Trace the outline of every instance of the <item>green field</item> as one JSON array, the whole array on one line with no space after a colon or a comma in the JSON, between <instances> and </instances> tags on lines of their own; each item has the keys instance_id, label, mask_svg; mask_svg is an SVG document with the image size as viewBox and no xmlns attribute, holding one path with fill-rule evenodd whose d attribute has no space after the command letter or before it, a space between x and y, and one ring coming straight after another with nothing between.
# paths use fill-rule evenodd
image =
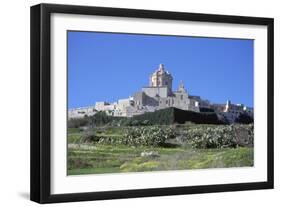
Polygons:
<instances>
[{"instance_id":1,"label":"green field","mask_svg":"<svg viewBox=\"0 0 281 207\"><path fill-rule=\"evenodd\" d=\"M243 167L248 166L253 166L254 158L253 146L244 146L213 148L201 149L203 148L196 148L192 145L185 138L177 139L179 138L168 139L166 146L158 146L132 145L101 142L94 139L89 140L84 138L85 131L74 128L68 129L68 153L67 158L68 162L67 171L68 175L90 174L107 173L132 172L175 170L200 169L209 168ZM93 129L96 137L100 140L106 138L110 138L110 140L121 140L125 136L124 131L129 127L102 127ZM174 127L177 136L185 137L189 129L197 128L210 130L219 128L215 125L179 125Z\"/></svg>"}]
</instances>

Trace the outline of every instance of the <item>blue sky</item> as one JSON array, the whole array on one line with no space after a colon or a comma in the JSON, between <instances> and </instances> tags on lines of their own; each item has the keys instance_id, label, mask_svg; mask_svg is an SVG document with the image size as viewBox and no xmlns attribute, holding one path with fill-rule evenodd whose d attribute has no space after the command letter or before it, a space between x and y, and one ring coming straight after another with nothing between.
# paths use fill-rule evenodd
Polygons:
<instances>
[{"instance_id":1,"label":"blue sky","mask_svg":"<svg viewBox=\"0 0 281 207\"><path fill-rule=\"evenodd\" d=\"M177 88L182 79L188 92L192 95L198 95L205 99L209 100L213 103L225 103L228 99L235 103L243 103L248 106L253 106L253 50L254 40L211 38L186 37L151 35L143 35L123 34L68 31L68 107L72 108L91 105L94 105L96 101L105 101L112 102L122 98L126 98L143 87L149 85L149 75L157 69L160 63L164 64L166 69L173 75L173 89Z\"/></svg>"}]
</instances>

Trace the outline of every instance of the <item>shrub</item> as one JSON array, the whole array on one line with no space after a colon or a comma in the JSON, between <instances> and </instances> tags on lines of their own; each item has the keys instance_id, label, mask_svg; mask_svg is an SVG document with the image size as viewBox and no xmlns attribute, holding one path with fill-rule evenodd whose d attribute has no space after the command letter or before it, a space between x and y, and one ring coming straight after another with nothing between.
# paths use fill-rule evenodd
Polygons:
<instances>
[{"instance_id":1,"label":"shrub","mask_svg":"<svg viewBox=\"0 0 281 207\"><path fill-rule=\"evenodd\" d=\"M200 112L214 112L214 109L202 107L200 107Z\"/></svg>"},{"instance_id":2,"label":"shrub","mask_svg":"<svg viewBox=\"0 0 281 207\"><path fill-rule=\"evenodd\" d=\"M82 127L88 125L89 122L88 117L83 117L85 118L73 118L69 120L68 121L68 128L77 128Z\"/></svg>"},{"instance_id":3,"label":"shrub","mask_svg":"<svg viewBox=\"0 0 281 207\"><path fill-rule=\"evenodd\" d=\"M244 114L240 114L236 119L235 122L238 123L245 124L249 124L254 122L253 118L245 113Z\"/></svg>"},{"instance_id":4,"label":"shrub","mask_svg":"<svg viewBox=\"0 0 281 207\"><path fill-rule=\"evenodd\" d=\"M198 124L217 124L217 125L221 124L225 124L223 121L219 120L219 119L216 113L212 112L200 112L188 111L175 108L173 108L174 114L174 122L176 123L183 124L186 122L192 122Z\"/></svg>"},{"instance_id":5,"label":"shrub","mask_svg":"<svg viewBox=\"0 0 281 207\"><path fill-rule=\"evenodd\" d=\"M90 124L93 126L99 126L107 124L111 122L112 121L112 117L108 116L105 112L97 112L94 116L90 117Z\"/></svg>"},{"instance_id":6,"label":"shrub","mask_svg":"<svg viewBox=\"0 0 281 207\"><path fill-rule=\"evenodd\" d=\"M132 121L137 120L141 121L149 120L150 125L169 125L174 123L178 123L182 124L188 121L191 122L199 124L225 124L223 121L219 120L218 116L217 115L214 111L209 109L203 110L205 112L200 112L188 111L172 107L168 108L162 109L152 112L147 112L143 114L139 115L137 115L131 118Z\"/></svg>"},{"instance_id":7,"label":"shrub","mask_svg":"<svg viewBox=\"0 0 281 207\"><path fill-rule=\"evenodd\" d=\"M149 120L145 120L141 122L141 125L146 126L150 125L150 121Z\"/></svg>"},{"instance_id":8,"label":"shrub","mask_svg":"<svg viewBox=\"0 0 281 207\"><path fill-rule=\"evenodd\" d=\"M204 130L203 130L196 128L193 129L188 131L188 135L190 140L190 142L194 148L219 148L234 147L237 145L236 144L232 138L232 134L230 134L231 130L229 130L225 127L218 127L216 128L208 127Z\"/></svg>"},{"instance_id":9,"label":"shrub","mask_svg":"<svg viewBox=\"0 0 281 207\"><path fill-rule=\"evenodd\" d=\"M234 148L240 146L253 146L254 133L253 132L253 125L230 125L226 126L220 125L221 126L212 127L208 126L204 127L191 128L186 132L186 136L187 140L192 146L194 148L204 149L209 148Z\"/></svg>"},{"instance_id":10,"label":"shrub","mask_svg":"<svg viewBox=\"0 0 281 207\"><path fill-rule=\"evenodd\" d=\"M233 128L234 132L234 136L236 143L240 146L244 146L253 147L254 137L254 125L252 124L248 124L250 125L235 125Z\"/></svg>"},{"instance_id":11,"label":"shrub","mask_svg":"<svg viewBox=\"0 0 281 207\"><path fill-rule=\"evenodd\" d=\"M157 126L148 126L146 127L131 127L126 129L124 137L122 141L123 143L124 144L136 146L138 145L151 146L163 146L165 143L167 139L175 138L175 134L174 129L170 127L164 128Z\"/></svg>"},{"instance_id":12,"label":"shrub","mask_svg":"<svg viewBox=\"0 0 281 207\"><path fill-rule=\"evenodd\" d=\"M140 121L136 120L134 120L131 122L131 126L136 126L140 125Z\"/></svg>"},{"instance_id":13,"label":"shrub","mask_svg":"<svg viewBox=\"0 0 281 207\"><path fill-rule=\"evenodd\" d=\"M95 142L99 141L99 137L97 137L95 132L93 131L86 131L81 137L80 142L83 143L88 143Z\"/></svg>"},{"instance_id":14,"label":"shrub","mask_svg":"<svg viewBox=\"0 0 281 207\"><path fill-rule=\"evenodd\" d=\"M150 124L155 125L168 125L173 123L174 121L174 108L168 108L164 109L161 109L154 112L147 112L143 114L139 115L137 115L131 118L133 120L137 120L140 122L149 121Z\"/></svg>"}]
</instances>

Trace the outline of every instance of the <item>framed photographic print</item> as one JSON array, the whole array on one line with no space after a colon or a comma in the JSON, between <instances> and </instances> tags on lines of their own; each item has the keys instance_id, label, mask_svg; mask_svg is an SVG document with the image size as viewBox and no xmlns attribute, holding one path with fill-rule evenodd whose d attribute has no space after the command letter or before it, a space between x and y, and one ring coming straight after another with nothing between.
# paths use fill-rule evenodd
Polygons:
<instances>
[{"instance_id":1,"label":"framed photographic print","mask_svg":"<svg viewBox=\"0 0 281 207\"><path fill-rule=\"evenodd\" d=\"M94 200L201 193L262 189L273 189L273 23L273 19L269 18L187 13L158 11L46 4L31 6L31 200L42 203Z\"/></svg>"}]
</instances>

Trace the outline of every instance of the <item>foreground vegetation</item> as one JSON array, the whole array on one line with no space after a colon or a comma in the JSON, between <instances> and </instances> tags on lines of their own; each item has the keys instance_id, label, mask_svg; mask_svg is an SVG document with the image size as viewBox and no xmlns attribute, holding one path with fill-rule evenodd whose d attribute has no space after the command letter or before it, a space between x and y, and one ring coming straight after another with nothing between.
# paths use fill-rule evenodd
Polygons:
<instances>
[{"instance_id":1,"label":"foreground vegetation","mask_svg":"<svg viewBox=\"0 0 281 207\"><path fill-rule=\"evenodd\" d=\"M236 124L229 125L195 124L187 122L183 124L128 126L119 126L105 125L86 128L68 128L68 175L99 173L134 172L171 170L215 168L234 167L253 166L254 157L253 150L253 124L245 125Z\"/></svg>"},{"instance_id":2,"label":"foreground vegetation","mask_svg":"<svg viewBox=\"0 0 281 207\"><path fill-rule=\"evenodd\" d=\"M68 174L71 175L80 174L103 173L132 172L154 171L165 170L175 170L194 169L215 168L234 167L249 166L253 166L253 148L249 148L245 147L241 148L211 149L194 150L190 148L170 148L156 147L152 148L148 147L131 147L124 145L113 146L111 145L99 145L90 147L81 145L73 145L69 147L68 156ZM142 156L143 152L147 152L147 156Z\"/></svg>"}]
</instances>

